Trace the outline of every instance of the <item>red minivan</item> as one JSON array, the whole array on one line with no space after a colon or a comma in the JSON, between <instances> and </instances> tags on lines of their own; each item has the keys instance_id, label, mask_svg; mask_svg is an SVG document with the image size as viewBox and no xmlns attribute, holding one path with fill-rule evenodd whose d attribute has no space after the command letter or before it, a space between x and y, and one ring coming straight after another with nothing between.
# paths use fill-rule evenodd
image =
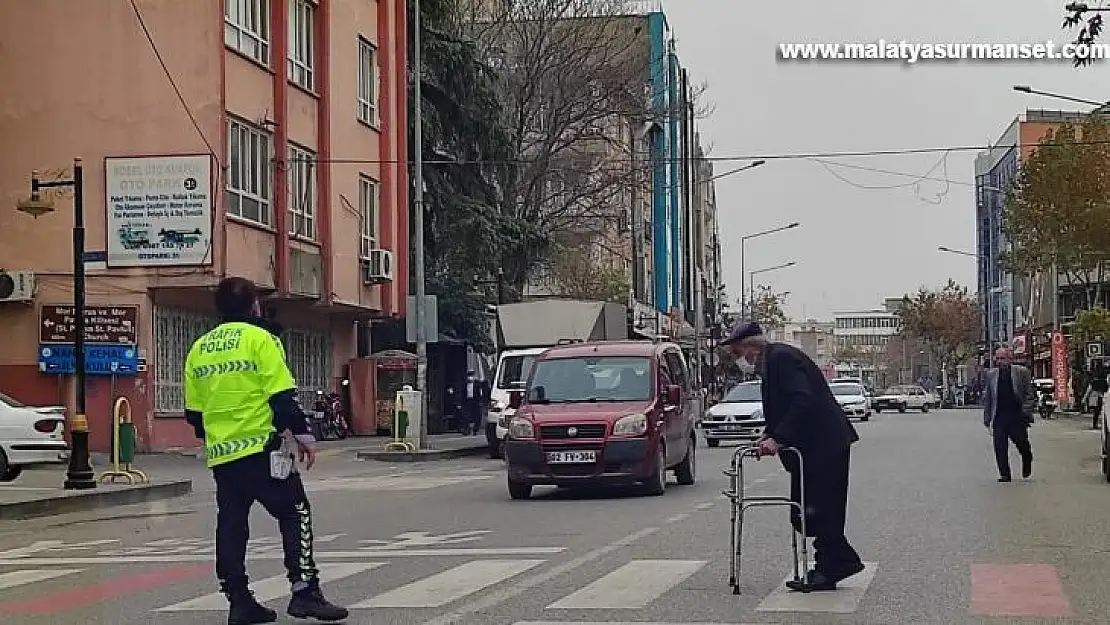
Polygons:
<instances>
[{"instance_id":1,"label":"red minivan","mask_svg":"<svg viewBox=\"0 0 1110 625\"><path fill-rule=\"evenodd\" d=\"M649 494L664 494L667 470L673 470L680 485L694 484L696 472L696 441L695 417L688 406L690 382L684 356L676 344L633 341L578 343L551 348L535 359L526 390L510 394L510 405L516 408L505 445L508 489L512 499L528 499L534 486L641 485Z\"/></svg>"}]
</instances>

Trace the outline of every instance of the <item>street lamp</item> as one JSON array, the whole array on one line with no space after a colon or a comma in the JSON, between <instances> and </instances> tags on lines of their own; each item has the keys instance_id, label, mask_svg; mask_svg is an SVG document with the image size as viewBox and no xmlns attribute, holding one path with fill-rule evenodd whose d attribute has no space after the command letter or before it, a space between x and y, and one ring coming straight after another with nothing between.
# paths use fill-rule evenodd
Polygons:
<instances>
[{"instance_id":1,"label":"street lamp","mask_svg":"<svg viewBox=\"0 0 1110 625\"><path fill-rule=\"evenodd\" d=\"M87 390L85 356L85 300L86 296L84 255L85 249L85 234L83 208L83 166L80 158L74 158L72 180L41 181L38 170L32 172L30 198L17 203L16 209L37 218L54 210L52 203L42 199L41 189L73 187L74 193L74 221L72 237L74 307L74 344L76 395L74 411L69 420L69 430L72 447L65 481L63 485L65 489L83 490L96 488L96 483L89 459L89 438L86 405Z\"/></svg>"},{"instance_id":2,"label":"street lamp","mask_svg":"<svg viewBox=\"0 0 1110 625\"><path fill-rule=\"evenodd\" d=\"M756 160L756 161L740 167L713 176L703 181L703 183L709 182L728 176L752 169L763 165L767 162L764 160Z\"/></svg>"},{"instance_id":3,"label":"street lamp","mask_svg":"<svg viewBox=\"0 0 1110 625\"><path fill-rule=\"evenodd\" d=\"M787 263L756 270L749 273L749 293L753 299L752 306L752 319L755 320L755 315L754 298L755 294L754 287L754 277L759 274L765 273L795 266L797 263L793 261Z\"/></svg>"},{"instance_id":4,"label":"street lamp","mask_svg":"<svg viewBox=\"0 0 1110 625\"><path fill-rule=\"evenodd\" d=\"M745 261L745 247L748 240L788 230L793 229L801 225L800 222L794 222L786 225L747 235L741 237L740 262L741 284L740 303L741 301L741 317L746 317L746 301L743 290L743 280Z\"/></svg>"},{"instance_id":5,"label":"street lamp","mask_svg":"<svg viewBox=\"0 0 1110 625\"><path fill-rule=\"evenodd\" d=\"M983 294L984 309L983 313L983 328L984 344L986 352L986 357L988 366L993 366L993 338L991 334L990 312L991 308L990 304L993 293L988 280L987 288L987 292ZM938 251L974 258L979 260L983 257L979 254L965 251L946 247L947 246L938 246Z\"/></svg>"},{"instance_id":6,"label":"street lamp","mask_svg":"<svg viewBox=\"0 0 1110 625\"><path fill-rule=\"evenodd\" d=\"M1012 88L1014 91L1032 95L1037 95L1067 101L1099 107L1104 106L1110 103L1105 102L1101 102L1059 94L1035 89L1027 85L1014 85Z\"/></svg>"}]
</instances>

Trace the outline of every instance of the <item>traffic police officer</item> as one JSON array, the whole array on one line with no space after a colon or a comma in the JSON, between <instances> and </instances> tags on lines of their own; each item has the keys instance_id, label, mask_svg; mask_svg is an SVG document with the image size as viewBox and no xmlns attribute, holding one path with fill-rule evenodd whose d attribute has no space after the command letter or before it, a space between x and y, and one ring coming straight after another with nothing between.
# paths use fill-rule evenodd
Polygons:
<instances>
[{"instance_id":1,"label":"traffic police officer","mask_svg":"<svg viewBox=\"0 0 1110 625\"><path fill-rule=\"evenodd\" d=\"M195 341L184 364L186 417L206 446L207 464L213 471L217 490L216 572L230 605L228 625L247 625L276 622L277 612L258 603L249 589L245 563L249 530L249 511L256 500L278 521L284 549L284 562L293 590L287 613L294 617L336 622L347 618L348 611L327 601L321 593L312 547L312 521L309 503L299 473L288 469L293 460L282 452L294 448L307 469L315 460L314 443L305 416L297 403L295 382L287 366L282 341L268 330L272 326L260 316L260 305L254 283L244 278L232 277L221 280L214 298L223 323Z\"/></svg>"}]
</instances>

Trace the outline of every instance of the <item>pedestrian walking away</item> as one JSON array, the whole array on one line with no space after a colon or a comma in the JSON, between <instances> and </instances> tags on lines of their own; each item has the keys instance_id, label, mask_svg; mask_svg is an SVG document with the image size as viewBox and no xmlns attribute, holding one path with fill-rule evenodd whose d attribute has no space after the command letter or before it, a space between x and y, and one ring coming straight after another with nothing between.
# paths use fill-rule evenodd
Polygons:
<instances>
[{"instance_id":1,"label":"pedestrian walking away","mask_svg":"<svg viewBox=\"0 0 1110 625\"><path fill-rule=\"evenodd\" d=\"M859 439L816 364L800 350L790 345L768 341L757 322L739 324L722 344L730 346L742 371L760 376L766 428L757 445L759 455L779 455L781 463L791 476L791 500L801 504L801 469L793 455L778 454L780 447L795 447L801 454L804 468L806 531L814 540L815 569L807 572L803 580L786 582L789 589L799 591L833 591L839 582L863 571L865 566L845 535L851 445ZM795 531L801 532L801 519L797 510L792 510L790 519Z\"/></svg>"},{"instance_id":2,"label":"pedestrian walking away","mask_svg":"<svg viewBox=\"0 0 1110 625\"><path fill-rule=\"evenodd\" d=\"M298 460L309 470L315 461L315 441L309 431L308 420L297 403L295 382L287 366L283 345L276 334L280 327L260 316L260 304L255 285L247 279L232 277L220 281L215 298L222 323L195 341L187 357L184 375L186 418L205 445L208 467L212 470L216 484L217 519L216 540L216 574L229 603L228 625L247 625L276 622L278 613L258 603L249 589L245 560L249 535L249 513L256 501L277 521L282 538L285 565L293 592L286 612L293 617L332 622L347 619L348 611L329 602L322 594L313 553L312 511L296 464Z\"/></svg>"},{"instance_id":3,"label":"pedestrian walking away","mask_svg":"<svg viewBox=\"0 0 1110 625\"><path fill-rule=\"evenodd\" d=\"M1022 458L1022 478L1031 478L1033 458L1028 430L1033 421L1036 399L1030 372L1025 366L1013 364L1013 352L1006 348L999 348L995 354L996 367L987 372L985 381L984 406L984 423L992 437L996 462L999 474L998 482L1011 482L1012 477L1009 459L1009 442L1013 443Z\"/></svg>"}]
</instances>

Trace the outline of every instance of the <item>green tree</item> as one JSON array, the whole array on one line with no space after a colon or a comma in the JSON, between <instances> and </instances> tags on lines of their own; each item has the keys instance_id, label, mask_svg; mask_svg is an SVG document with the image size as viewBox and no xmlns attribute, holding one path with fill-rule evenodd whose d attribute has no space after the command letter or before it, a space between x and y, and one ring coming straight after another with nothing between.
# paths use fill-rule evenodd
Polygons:
<instances>
[{"instance_id":1,"label":"green tree","mask_svg":"<svg viewBox=\"0 0 1110 625\"><path fill-rule=\"evenodd\" d=\"M770 328L783 327L787 319L783 306L783 294L774 291L770 286L758 285L751 298L750 307L752 318L765 327Z\"/></svg>"},{"instance_id":2,"label":"green tree","mask_svg":"<svg viewBox=\"0 0 1110 625\"><path fill-rule=\"evenodd\" d=\"M1110 311L1104 308L1096 308L1079 311L1070 327L1072 334L1082 343L1098 340L1110 340Z\"/></svg>"},{"instance_id":3,"label":"green tree","mask_svg":"<svg viewBox=\"0 0 1110 625\"><path fill-rule=\"evenodd\" d=\"M501 259L499 253L540 243L545 239L525 221L500 210L498 183L499 169L511 155L511 135L498 113L501 83L497 74L480 55L478 47L461 32L457 24L458 0L425 0L421 4L422 65L420 69L423 110L425 254L427 292L438 295L440 330L488 348L484 306L489 297L475 288L473 279L495 275ZM410 126L410 145L414 141Z\"/></svg>"},{"instance_id":4,"label":"green tree","mask_svg":"<svg viewBox=\"0 0 1110 625\"><path fill-rule=\"evenodd\" d=\"M980 336L981 316L978 304L968 293L968 289L950 280L941 290L920 289L913 297L906 295L898 312L903 333L909 338L919 340L933 356L935 361L952 373L956 366L965 362L975 353Z\"/></svg>"},{"instance_id":5,"label":"green tree","mask_svg":"<svg viewBox=\"0 0 1110 625\"><path fill-rule=\"evenodd\" d=\"M1090 115L1078 124L1064 124L1049 132L1023 164L1008 195L1003 216L1003 230L1012 247L1005 260L1009 268L1018 274L1031 275L1050 269L1054 264L1072 283L1084 286L1088 308L1102 304L1105 260L1110 252L1110 230L1105 225L1110 222L1110 177L1103 174L1110 170L1110 125L1100 118Z\"/></svg>"},{"instance_id":6,"label":"green tree","mask_svg":"<svg viewBox=\"0 0 1110 625\"><path fill-rule=\"evenodd\" d=\"M1078 29L1074 43L1081 45L1092 45L1100 36L1104 28L1104 22L1101 11L1092 11L1087 3L1069 2L1065 7L1065 15L1062 28L1068 30ZM1084 66L1091 62L1091 59L1075 58L1074 63L1075 67Z\"/></svg>"}]
</instances>

